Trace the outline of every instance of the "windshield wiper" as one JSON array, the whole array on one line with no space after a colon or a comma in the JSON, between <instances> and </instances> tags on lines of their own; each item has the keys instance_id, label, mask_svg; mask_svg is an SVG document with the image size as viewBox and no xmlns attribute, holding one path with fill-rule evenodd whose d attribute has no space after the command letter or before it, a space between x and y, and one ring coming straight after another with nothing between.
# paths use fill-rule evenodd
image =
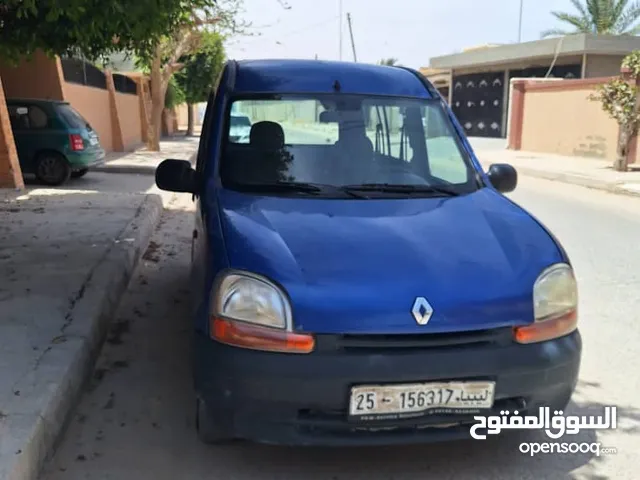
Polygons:
<instances>
[{"instance_id":1,"label":"windshield wiper","mask_svg":"<svg viewBox=\"0 0 640 480\"><path fill-rule=\"evenodd\" d=\"M299 192L313 194L337 194L343 196L349 196L355 198L368 199L368 196L355 192L343 187L327 184L317 183L281 181L283 182L265 183L247 183L239 184L238 186L245 189L273 192L279 192L286 191Z\"/></svg>"},{"instance_id":2,"label":"windshield wiper","mask_svg":"<svg viewBox=\"0 0 640 480\"><path fill-rule=\"evenodd\" d=\"M409 194L414 193L436 193L452 197L461 195L460 193L443 186L425 185L397 184L381 183L365 183L367 184L353 185L349 185L342 187L351 191L370 191L390 193L405 193Z\"/></svg>"}]
</instances>

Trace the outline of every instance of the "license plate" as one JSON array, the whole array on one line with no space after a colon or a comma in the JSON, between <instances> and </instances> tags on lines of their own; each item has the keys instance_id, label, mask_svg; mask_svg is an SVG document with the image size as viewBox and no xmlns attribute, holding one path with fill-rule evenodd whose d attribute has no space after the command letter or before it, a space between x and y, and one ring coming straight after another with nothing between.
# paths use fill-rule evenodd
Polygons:
<instances>
[{"instance_id":1,"label":"license plate","mask_svg":"<svg viewBox=\"0 0 640 480\"><path fill-rule=\"evenodd\" d=\"M379 385L355 386L351 390L349 415L360 420L375 420L414 417L430 413L455 414L473 413L493 406L495 382L483 381L474 382L437 382L397 385Z\"/></svg>"},{"instance_id":2,"label":"license plate","mask_svg":"<svg viewBox=\"0 0 640 480\"><path fill-rule=\"evenodd\" d=\"M90 137L89 139L89 143L93 146L97 145L99 142L99 140L95 137Z\"/></svg>"}]
</instances>

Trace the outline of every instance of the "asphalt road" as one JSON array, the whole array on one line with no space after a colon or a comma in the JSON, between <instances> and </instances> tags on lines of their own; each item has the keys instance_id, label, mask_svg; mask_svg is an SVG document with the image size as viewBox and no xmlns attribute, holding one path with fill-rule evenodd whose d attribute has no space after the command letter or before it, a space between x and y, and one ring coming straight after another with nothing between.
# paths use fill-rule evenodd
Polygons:
<instances>
[{"instance_id":1,"label":"asphalt road","mask_svg":"<svg viewBox=\"0 0 640 480\"><path fill-rule=\"evenodd\" d=\"M523 178L513 198L548 225L565 246L574 263L580 286L580 321L584 342L584 354L579 385L569 413L583 415L600 415L605 404L618 406L618 429L614 431L582 431L571 440L581 442L600 442L605 447L617 447L617 454L597 457L593 454L540 454L531 458L517 451L520 442L550 441L544 434L524 432L485 440L386 448L330 449L279 448L242 443L212 448L199 443L195 436L189 354L188 284L192 206L189 195L167 196L167 207L160 225L123 301L91 382L56 453L43 472L42 479L106 479L129 480L197 479L422 480L426 478L485 479L540 479L544 478L639 479L637 456L640 451L640 370L638 366L640 338L640 253L640 199L618 196L553 182ZM75 183L79 189L148 190L154 177L95 173Z\"/></svg>"}]
</instances>

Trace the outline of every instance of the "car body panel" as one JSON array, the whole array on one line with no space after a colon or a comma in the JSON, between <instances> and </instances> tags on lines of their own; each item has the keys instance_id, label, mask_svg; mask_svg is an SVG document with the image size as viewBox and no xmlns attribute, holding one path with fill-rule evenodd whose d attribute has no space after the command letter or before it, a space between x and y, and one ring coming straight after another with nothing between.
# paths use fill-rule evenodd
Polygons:
<instances>
[{"instance_id":1,"label":"car body panel","mask_svg":"<svg viewBox=\"0 0 640 480\"><path fill-rule=\"evenodd\" d=\"M526 324L533 320L531 291L536 278L546 267L562 261L562 256L552 239L523 211L492 190L482 189L472 194L451 198L338 200L262 197L227 191L220 192L220 207L229 264L234 268L260 274L282 285L291 298L296 330L320 333L433 333ZM416 297L425 297L435 310L427 326L418 325L409 313Z\"/></svg>"}]
</instances>

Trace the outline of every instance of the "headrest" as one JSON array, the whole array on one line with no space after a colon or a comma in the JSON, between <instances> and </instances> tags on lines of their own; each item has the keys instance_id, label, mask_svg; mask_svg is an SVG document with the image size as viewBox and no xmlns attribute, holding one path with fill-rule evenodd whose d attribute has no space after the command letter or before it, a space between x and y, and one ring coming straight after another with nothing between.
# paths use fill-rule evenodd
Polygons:
<instances>
[{"instance_id":1,"label":"headrest","mask_svg":"<svg viewBox=\"0 0 640 480\"><path fill-rule=\"evenodd\" d=\"M268 121L261 121L253 124L250 131L250 143L253 147L264 150L279 150L283 148L285 144L284 139L284 132L280 124Z\"/></svg>"}]
</instances>

